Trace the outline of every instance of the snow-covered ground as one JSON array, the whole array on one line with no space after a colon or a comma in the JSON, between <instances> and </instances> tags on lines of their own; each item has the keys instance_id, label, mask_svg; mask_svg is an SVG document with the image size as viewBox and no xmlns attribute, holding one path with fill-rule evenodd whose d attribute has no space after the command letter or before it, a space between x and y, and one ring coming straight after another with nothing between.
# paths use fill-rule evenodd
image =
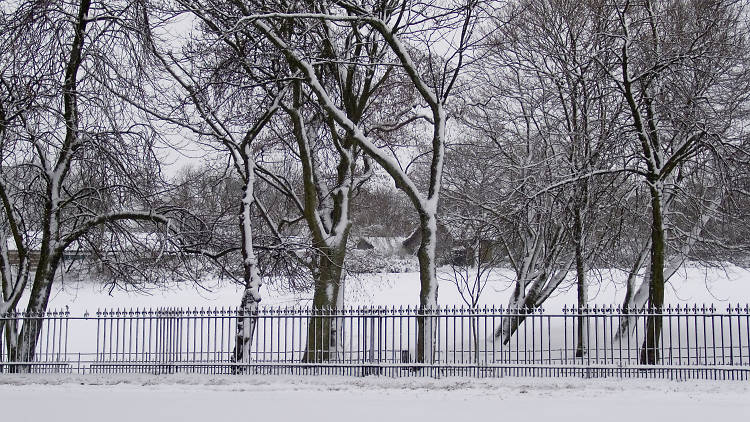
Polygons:
<instances>
[{"instance_id":1,"label":"snow-covered ground","mask_svg":"<svg viewBox=\"0 0 750 422\"><path fill-rule=\"evenodd\" d=\"M81 314L85 311L94 312L99 308L172 307L233 307L238 306L242 293L240 286L229 283L207 283L201 287L187 284L150 289L146 292L128 292L117 289L113 290L87 282L67 280L56 285L50 301L50 308L68 308L73 312ZM669 304L691 304L714 303L720 310L729 304L750 304L750 271L732 266L722 269L711 269L689 266L674 276L667 287L665 301ZM345 306L403 306L417 304L419 295L419 274L413 273L371 274L348 277L345 289ZM606 305L616 305L622 302L625 290L623 283L625 277L623 272L604 270L592 277L589 295L591 304ZM509 270L498 270L493 272L479 302L491 306L506 305L511 292L512 274ZM262 304L267 306L308 305L312 293L284 293L265 285L262 290L263 300ZM438 273L440 279L439 302L442 306L463 305L455 286L448 280L449 268L441 268ZM576 290L569 283L545 303L545 310L554 311L576 303Z\"/></svg>"},{"instance_id":2,"label":"snow-covered ground","mask_svg":"<svg viewBox=\"0 0 750 422\"><path fill-rule=\"evenodd\" d=\"M237 305L242 294L241 287L228 283L208 283L201 287L190 284L174 285L145 292L114 290L89 282L68 280L55 286L50 302L50 309L68 308L75 319L66 322L64 347L54 335L55 324L46 328L53 331L50 356L63 351L72 355L82 353L81 361L88 361L102 346L111 352L113 340L116 356L118 348L130 357L132 344L144 346L146 336L151 339L151 325L135 324L134 335L132 321L126 328L125 321L117 321L114 332L111 318L107 327L101 327L97 318L79 318L85 316L94 317L97 310L125 310L161 307L227 309ZM720 313L726 311L727 305L750 304L750 271L735 267L719 270L690 266L673 277L666 292L666 303L671 304L714 304ZM419 274L413 273L371 274L347 278L345 306L416 306L419 290ZM591 304L614 306L622 302L624 291L624 274L616 271L600 271L593 280L589 294ZM506 305L511 292L512 274L507 270L495 270L487 284L480 303L497 307ZM723 320L708 320L708 339L713 341L714 333L723 331L724 337L719 336L723 351L724 338L730 344L747 346L746 333L747 319L739 321L736 316L733 324ZM223 319L218 329L215 322L198 328L194 319L192 331L194 344L197 331L200 338L214 338L213 346L207 346L206 352L228 352L232 346L222 333L231 331L231 319ZM259 330L269 341L259 340L264 352L272 353L281 346L278 341L280 329L288 330L283 352L287 354L287 344L294 345L294 326L290 332L286 321L263 320ZM547 347L561 353L568 348L575 337L573 325L566 325L561 316L547 321L548 335ZM267 285L263 290L263 306L309 305L310 293L282 293ZM576 289L568 284L544 304L548 315L558 313L564 305L573 305L576 301ZM439 300L441 306L461 306L463 302L454 285L447 280L447 267L439 270L441 281ZM469 330L466 319L451 327L445 318L441 333L458 333L458 346L453 345L453 358L457 347L462 361L463 352L469 343ZM690 330L680 330L679 318L667 322L666 337L686 346ZM487 351L496 343L490 338L497 321L493 318L479 322L479 331L485 339L478 349ZM403 320L398 321L403 338L399 337L398 348L415 350L414 337L409 335L409 321L403 335ZM594 318L591 334L604 342L607 336L604 321ZM705 342L705 333L689 342L693 347L714 350L713 342ZM525 330L518 331L517 343L536 338L533 324L530 334ZM349 332L358 332L359 322L350 322ZM298 335L303 332L306 322L298 319ZM357 337L357 347L366 342ZM641 341L633 337L633 346ZM183 340L187 351L188 337ZM607 347L611 352L615 346L611 344ZM47 346L47 336L41 341ZM296 344L303 344L300 337Z\"/></svg>"},{"instance_id":3,"label":"snow-covered ground","mask_svg":"<svg viewBox=\"0 0 750 422\"><path fill-rule=\"evenodd\" d=\"M5 375L0 378L0 405L4 420L18 422L47 420L84 422L177 421L345 421L349 422L384 421L448 421L537 420L562 422L569 421L673 421L742 420L750 413L750 384L743 382L715 382L705 381L675 382L662 380L614 379L583 380L579 379L449 379L309 377L213 376L45 376L25 377Z\"/></svg>"}]
</instances>

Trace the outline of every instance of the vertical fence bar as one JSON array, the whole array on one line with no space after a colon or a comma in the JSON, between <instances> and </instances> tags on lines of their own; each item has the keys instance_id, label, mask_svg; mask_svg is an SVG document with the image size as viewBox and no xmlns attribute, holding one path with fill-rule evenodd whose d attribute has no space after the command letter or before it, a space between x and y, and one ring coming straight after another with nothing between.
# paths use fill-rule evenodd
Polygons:
<instances>
[{"instance_id":1,"label":"vertical fence bar","mask_svg":"<svg viewBox=\"0 0 750 422\"><path fill-rule=\"evenodd\" d=\"M734 343L733 339L732 318L732 308L730 303L727 309L728 320L729 332L729 364L732 365L734 364L734 347L733 349Z\"/></svg>"}]
</instances>

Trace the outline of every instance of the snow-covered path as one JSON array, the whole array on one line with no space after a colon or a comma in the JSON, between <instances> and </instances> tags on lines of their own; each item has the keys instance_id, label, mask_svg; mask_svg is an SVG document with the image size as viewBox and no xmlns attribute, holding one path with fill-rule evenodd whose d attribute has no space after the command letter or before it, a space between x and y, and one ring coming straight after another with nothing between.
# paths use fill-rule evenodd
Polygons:
<instances>
[{"instance_id":1,"label":"snow-covered path","mask_svg":"<svg viewBox=\"0 0 750 422\"><path fill-rule=\"evenodd\" d=\"M702 421L729 418L740 420L750 414L750 384L742 382L675 382L658 380L616 379L595 380L510 378L489 380L469 379L411 379L316 377L131 376L114 377L90 376L48 376L26 377L2 375L0 379L0 404L4 421L26 421L206 421L210 422L247 420L352 422L369 421L470 421L474 420L607 421L638 421L657 420Z\"/></svg>"}]
</instances>

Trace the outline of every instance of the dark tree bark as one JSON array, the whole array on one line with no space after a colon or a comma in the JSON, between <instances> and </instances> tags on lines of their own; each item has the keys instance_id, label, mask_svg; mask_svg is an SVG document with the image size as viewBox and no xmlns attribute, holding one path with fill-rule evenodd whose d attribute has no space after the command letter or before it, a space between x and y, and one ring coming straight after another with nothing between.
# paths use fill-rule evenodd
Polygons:
<instances>
[{"instance_id":1,"label":"dark tree bark","mask_svg":"<svg viewBox=\"0 0 750 422\"><path fill-rule=\"evenodd\" d=\"M642 364L655 364L659 362L658 345L662 330L662 321L661 314L664 302L664 293L665 281L664 276L665 248L666 242L664 230L662 207L662 195L658 187L651 187L652 224L651 229L651 264L649 270L651 275L650 280L648 306L649 315L647 319L645 338L641 352L640 360Z\"/></svg>"}]
</instances>

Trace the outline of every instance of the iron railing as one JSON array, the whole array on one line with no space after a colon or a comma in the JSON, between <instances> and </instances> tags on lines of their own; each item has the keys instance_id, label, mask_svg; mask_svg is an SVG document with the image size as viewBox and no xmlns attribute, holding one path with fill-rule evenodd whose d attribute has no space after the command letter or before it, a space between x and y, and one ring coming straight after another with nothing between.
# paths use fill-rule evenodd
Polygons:
<instances>
[{"instance_id":1,"label":"iron railing","mask_svg":"<svg viewBox=\"0 0 750 422\"><path fill-rule=\"evenodd\" d=\"M276 373L379 374L393 376L463 376L550 375L747 379L750 374L750 307L736 305L719 310L712 306L670 306L658 312L640 309L625 310L613 307L567 308L552 314L541 309L465 308L444 308L421 310L411 307L374 307L333 310L314 310L296 307L264 308L251 315L236 309L167 309L103 310L77 317L66 311L53 311L38 315L15 313L0 316L5 332L0 338L0 372L127 372ZM649 317L660 317L664 328L656 350L658 362L644 365L641 355ZM41 330L34 355L22 355L23 347L7 347L25 323ZM248 353L238 357L235 347L238 322L253 321L254 331ZM433 349L429 356L418 356L417 337L420 322L432 335ZM327 344L319 342L325 329Z\"/></svg>"}]
</instances>

